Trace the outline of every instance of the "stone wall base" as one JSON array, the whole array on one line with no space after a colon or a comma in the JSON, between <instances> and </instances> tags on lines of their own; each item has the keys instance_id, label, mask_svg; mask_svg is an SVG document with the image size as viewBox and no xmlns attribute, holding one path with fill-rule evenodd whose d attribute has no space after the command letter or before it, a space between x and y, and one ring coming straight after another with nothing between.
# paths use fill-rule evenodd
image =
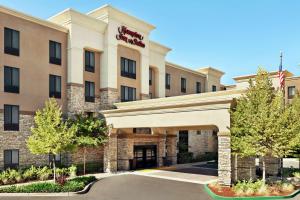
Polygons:
<instances>
[{"instance_id":1,"label":"stone wall base","mask_svg":"<svg viewBox=\"0 0 300 200\"><path fill-rule=\"evenodd\" d=\"M250 180L248 179L256 180L256 170L255 161L255 157L252 157L242 158L238 156L234 155L232 155L232 162L231 160L232 166L232 181L235 182L241 180Z\"/></svg>"}]
</instances>

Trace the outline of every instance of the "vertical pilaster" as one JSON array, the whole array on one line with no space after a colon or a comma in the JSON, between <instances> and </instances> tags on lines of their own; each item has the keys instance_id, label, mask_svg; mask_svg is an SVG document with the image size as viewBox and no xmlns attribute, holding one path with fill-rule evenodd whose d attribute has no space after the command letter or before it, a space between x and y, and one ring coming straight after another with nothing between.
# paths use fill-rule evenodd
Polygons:
<instances>
[{"instance_id":1,"label":"vertical pilaster","mask_svg":"<svg viewBox=\"0 0 300 200\"><path fill-rule=\"evenodd\" d=\"M110 129L109 132L109 138L108 142L104 145L104 172L110 173L112 172L116 172L117 170L117 129Z\"/></svg>"},{"instance_id":2,"label":"vertical pilaster","mask_svg":"<svg viewBox=\"0 0 300 200\"><path fill-rule=\"evenodd\" d=\"M167 160L171 162L170 164L174 165L177 164L177 143L176 139L177 135L167 135L166 140L166 150Z\"/></svg>"},{"instance_id":3,"label":"vertical pilaster","mask_svg":"<svg viewBox=\"0 0 300 200\"><path fill-rule=\"evenodd\" d=\"M219 132L218 135L218 182L223 185L231 185L231 154L230 133L228 132Z\"/></svg>"}]
</instances>

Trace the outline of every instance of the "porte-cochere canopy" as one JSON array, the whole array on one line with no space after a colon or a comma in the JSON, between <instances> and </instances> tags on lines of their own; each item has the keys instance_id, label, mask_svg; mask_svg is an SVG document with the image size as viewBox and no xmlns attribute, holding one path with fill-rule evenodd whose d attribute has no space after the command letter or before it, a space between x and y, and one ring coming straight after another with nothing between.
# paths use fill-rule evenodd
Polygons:
<instances>
[{"instance_id":1,"label":"porte-cochere canopy","mask_svg":"<svg viewBox=\"0 0 300 200\"><path fill-rule=\"evenodd\" d=\"M239 97L243 91L237 90L232 90L230 91L223 91L188 95L155 99L144 100L140 101L121 103L117 103L114 105L118 108L114 110L103 111L102 113L105 117L108 124L115 128L147 127L159 128L164 127L185 127L200 126L213 125L217 126L220 132L228 132L228 128L230 125L230 116L228 110L230 107L233 99Z\"/></svg>"},{"instance_id":2,"label":"porte-cochere canopy","mask_svg":"<svg viewBox=\"0 0 300 200\"><path fill-rule=\"evenodd\" d=\"M219 133L218 150L219 160L218 167L219 181L225 184L230 184L231 180L231 158L229 130L230 124L230 115L229 110L233 102L233 99L240 97L243 92L242 90L230 90L228 91L222 91L198 94L180 96L164 98L144 100L140 101L121 103L115 103L116 109L104 111L101 112L106 119L107 124L111 126L115 133L118 134L117 130L124 129L149 127L153 130L159 130L163 129L168 130L172 129L177 129L181 127L189 128L194 127L212 126L217 128ZM107 163L107 165L112 166L111 164Z\"/></svg>"}]
</instances>

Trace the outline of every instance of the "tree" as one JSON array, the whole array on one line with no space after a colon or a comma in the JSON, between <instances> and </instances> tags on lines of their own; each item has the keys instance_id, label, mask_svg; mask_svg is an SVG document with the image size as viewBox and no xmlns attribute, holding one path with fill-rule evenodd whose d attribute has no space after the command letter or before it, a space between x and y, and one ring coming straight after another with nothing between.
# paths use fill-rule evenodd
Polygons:
<instances>
[{"instance_id":1,"label":"tree","mask_svg":"<svg viewBox=\"0 0 300 200\"><path fill-rule=\"evenodd\" d=\"M296 141L299 136L299 123L293 117L299 116L300 111L298 103L292 103L291 105L285 106L282 90L275 91L267 72L261 69L260 68L254 82L250 79L249 83L249 87L245 94L241 98L237 99L236 106L232 108L230 112L231 114L231 146L233 153L242 157L253 156L258 156L262 158L263 176L264 182L266 177L265 168L265 156L271 156L280 158L289 154Z\"/></svg>"},{"instance_id":2,"label":"tree","mask_svg":"<svg viewBox=\"0 0 300 200\"><path fill-rule=\"evenodd\" d=\"M72 149L74 146L75 138L75 134L77 130L76 125L69 126L68 123L63 121L61 107L57 103L55 99L50 99L45 102L45 106L42 110L38 110L34 118L35 126L31 128L31 134L27 141L27 145L29 149L32 153L37 155L48 154L56 155L62 152ZM56 175L55 158L53 158L53 162L54 182L56 179Z\"/></svg>"},{"instance_id":3,"label":"tree","mask_svg":"<svg viewBox=\"0 0 300 200\"><path fill-rule=\"evenodd\" d=\"M107 132L108 128L107 127L105 121L102 119L77 115L75 119L71 123L75 125L77 127L76 138L76 145L83 148L83 172L85 175L86 169L86 149L89 147L96 147L108 141Z\"/></svg>"}]
</instances>

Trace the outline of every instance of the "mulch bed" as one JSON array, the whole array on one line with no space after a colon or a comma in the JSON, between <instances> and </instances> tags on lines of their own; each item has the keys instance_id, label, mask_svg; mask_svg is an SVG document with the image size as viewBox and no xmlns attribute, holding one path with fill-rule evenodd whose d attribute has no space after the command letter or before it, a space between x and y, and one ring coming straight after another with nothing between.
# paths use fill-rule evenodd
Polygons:
<instances>
[{"instance_id":1,"label":"mulch bed","mask_svg":"<svg viewBox=\"0 0 300 200\"><path fill-rule=\"evenodd\" d=\"M209 189L216 194L220 196L227 197L238 197L234 192L232 188L233 187L219 187L217 188L210 185L208 185ZM279 192L277 191L271 192L267 195L264 196L287 196L291 194L297 190L300 189L300 187L296 187L294 191L290 192ZM254 194L250 196L254 196L253 197L261 196L262 195L258 195Z\"/></svg>"}]
</instances>

